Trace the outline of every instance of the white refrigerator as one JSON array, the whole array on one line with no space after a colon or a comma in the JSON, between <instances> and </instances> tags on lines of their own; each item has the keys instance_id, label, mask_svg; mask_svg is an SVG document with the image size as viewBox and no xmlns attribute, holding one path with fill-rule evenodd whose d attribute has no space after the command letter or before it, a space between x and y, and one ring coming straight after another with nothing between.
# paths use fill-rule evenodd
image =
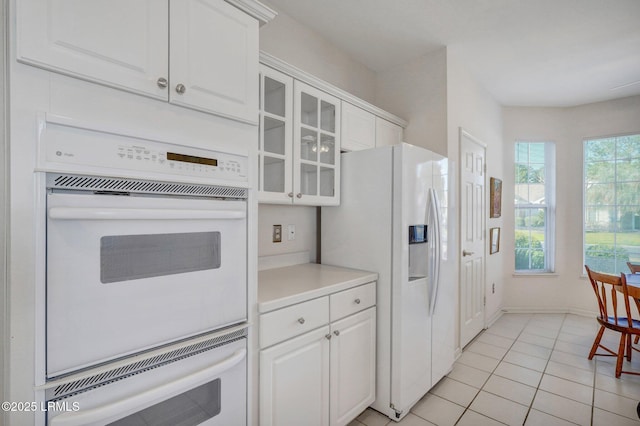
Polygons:
<instances>
[{"instance_id":1,"label":"white refrigerator","mask_svg":"<svg viewBox=\"0 0 640 426\"><path fill-rule=\"evenodd\" d=\"M457 294L454 271L455 238L451 224L452 200L449 160L424 148L403 144L341 154L341 206L323 207L321 215L321 263L378 272L377 295L377 354L376 399L371 407L396 421L401 420L420 399L443 377L451 370L454 360L455 319Z\"/></svg>"}]
</instances>

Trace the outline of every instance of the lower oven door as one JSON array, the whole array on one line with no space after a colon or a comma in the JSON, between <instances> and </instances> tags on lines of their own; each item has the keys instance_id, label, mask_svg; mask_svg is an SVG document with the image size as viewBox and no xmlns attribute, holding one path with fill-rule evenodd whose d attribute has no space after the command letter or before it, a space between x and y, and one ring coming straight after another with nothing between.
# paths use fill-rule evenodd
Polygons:
<instances>
[{"instance_id":1,"label":"lower oven door","mask_svg":"<svg viewBox=\"0 0 640 426\"><path fill-rule=\"evenodd\" d=\"M77 426L100 425L127 426L149 425L160 426L193 426L197 425L220 426L238 426L247 424L246 367L246 337L241 339L175 362L132 375L60 400L47 401L47 424L51 426Z\"/></svg>"},{"instance_id":2,"label":"lower oven door","mask_svg":"<svg viewBox=\"0 0 640 426\"><path fill-rule=\"evenodd\" d=\"M47 250L46 315L47 377L52 378L151 348L245 321L247 317L246 228L246 202L178 197L100 195L55 192L47 196Z\"/></svg>"}]
</instances>

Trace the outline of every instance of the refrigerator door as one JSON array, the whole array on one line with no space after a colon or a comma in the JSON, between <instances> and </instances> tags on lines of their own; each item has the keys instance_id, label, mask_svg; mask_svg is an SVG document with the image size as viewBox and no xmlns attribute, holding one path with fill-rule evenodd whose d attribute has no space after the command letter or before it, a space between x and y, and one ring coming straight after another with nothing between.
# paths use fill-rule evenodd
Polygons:
<instances>
[{"instance_id":1,"label":"refrigerator door","mask_svg":"<svg viewBox=\"0 0 640 426\"><path fill-rule=\"evenodd\" d=\"M433 253L432 261L439 266L433 275L438 278L437 285L433 293L431 314L432 322L432 387L451 371L454 362L455 348L455 318L457 295L457 290L455 276L456 265L453 255L458 252L453 245L456 240L453 227L449 225L455 222L454 208L449 201L455 199L449 189L456 187L449 180L454 174L449 162L446 158L434 155L433 187L432 191L433 197L437 204L436 214L438 225L438 254Z\"/></svg>"},{"instance_id":2,"label":"refrigerator door","mask_svg":"<svg viewBox=\"0 0 640 426\"><path fill-rule=\"evenodd\" d=\"M431 388L431 333L430 298L433 283L429 277L428 244L409 245L409 227L413 225L428 224L429 192L433 182L433 154L421 148L402 144L394 146L393 233L393 244L394 248L393 265L391 324L392 329L391 378L391 402L401 418L408 413L410 408Z\"/></svg>"}]
</instances>

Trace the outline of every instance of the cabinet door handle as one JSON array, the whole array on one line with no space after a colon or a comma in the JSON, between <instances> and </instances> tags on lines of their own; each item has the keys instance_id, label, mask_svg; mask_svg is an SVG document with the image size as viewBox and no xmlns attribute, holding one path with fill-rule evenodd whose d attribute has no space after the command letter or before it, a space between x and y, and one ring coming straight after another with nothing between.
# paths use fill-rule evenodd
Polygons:
<instances>
[{"instance_id":1,"label":"cabinet door handle","mask_svg":"<svg viewBox=\"0 0 640 426\"><path fill-rule=\"evenodd\" d=\"M293 198L294 195L293 192L289 192L288 195L289 198Z\"/></svg>"},{"instance_id":2,"label":"cabinet door handle","mask_svg":"<svg viewBox=\"0 0 640 426\"><path fill-rule=\"evenodd\" d=\"M297 199L298 198L302 198L302 194L301 193L297 193L299 194L296 194Z\"/></svg>"},{"instance_id":3,"label":"cabinet door handle","mask_svg":"<svg viewBox=\"0 0 640 426\"><path fill-rule=\"evenodd\" d=\"M358 298L356 298L354 302L356 303L354 304L360 304L361 302L362 301Z\"/></svg>"},{"instance_id":4,"label":"cabinet door handle","mask_svg":"<svg viewBox=\"0 0 640 426\"><path fill-rule=\"evenodd\" d=\"M183 84L180 84L176 85L176 92L180 94L184 94L186 91L186 86Z\"/></svg>"},{"instance_id":5,"label":"cabinet door handle","mask_svg":"<svg viewBox=\"0 0 640 426\"><path fill-rule=\"evenodd\" d=\"M335 330L333 333L337 336L341 335L340 334L340 331L339 330Z\"/></svg>"},{"instance_id":6,"label":"cabinet door handle","mask_svg":"<svg viewBox=\"0 0 640 426\"><path fill-rule=\"evenodd\" d=\"M298 319L298 321L300 324L304 324L305 323L305 319L302 317Z\"/></svg>"},{"instance_id":7,"label":"cabinet door handle","mask_svg":"<svg viewBox=\"0 0 640 426\"><path fill-rule=\"evenodd\" d=\"M330 340L332 336L331 336L330 332L329 334L326 334L325 337L327 340Z\"/></svg>"},{"instance_id":8,"label":"cabinet door handle","mask_svg":"<svg viewBox=\"0 0 640 426\"><path fill-rule=\"evenodd\" d=\"M162 77L160 77L159 79L158 77L157 83L158 87L162 88L166 88L168 85L168 81L166 78Z\"/></svg>"}]
</instances>

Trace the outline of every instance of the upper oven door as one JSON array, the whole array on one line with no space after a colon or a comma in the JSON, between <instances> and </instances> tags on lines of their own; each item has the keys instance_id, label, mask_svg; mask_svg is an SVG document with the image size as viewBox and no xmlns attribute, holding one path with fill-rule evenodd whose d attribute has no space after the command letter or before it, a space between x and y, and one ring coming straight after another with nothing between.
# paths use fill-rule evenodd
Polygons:
<instances>
[{"instance_id":1,"label":"upper oven door","mask_svg":"<svg viewBox=\"0 0 640 426\"><path fill-rule=\"evenodd\" d=\"M247 315L246 244L246 202L176 197L97 195L92 193L52 192L47 197L47 373L49 378L183 338L246 320Z\"/></svg>"}]
</instances>

